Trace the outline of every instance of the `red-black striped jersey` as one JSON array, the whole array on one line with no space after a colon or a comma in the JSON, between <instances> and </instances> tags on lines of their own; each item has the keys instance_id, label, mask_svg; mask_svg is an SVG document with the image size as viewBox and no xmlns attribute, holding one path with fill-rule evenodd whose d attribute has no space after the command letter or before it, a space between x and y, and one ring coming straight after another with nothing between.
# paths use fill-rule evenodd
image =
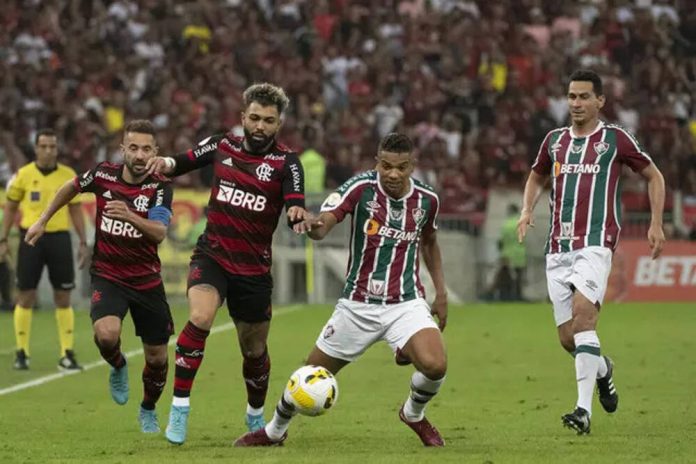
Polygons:
<instances>
[{"instance_id":1,"label":"red-black striped jersey","mask_svg":"<svg viewBox=\"0 0 696 464\"><path fill-rule=\"evenodd\" d=\"M196 148L174 157L177 163L174 175L179 175L212 163L214 167L214 175L208 207L206 229L198 240L194 254L201 252L211 257L229 273L239 275L257 275L269 273L272 259L271 243L283 207L304 206L304 182L302 166L296 153L280 143L274 143L267 152L259 154L250 153L243 147L243 138L234 136L228 133L209 137L200 142Z\"/></svg>"},{"instance_id":2,"label":"red-black striped jersey","mask_svg":"<svg viewBox=\"0 0 696 464\"><path fill-rule=\"evenodd\" d=\"M103 214L106 203L112 200L124 201L137 215L147 218L149 209L157 207L164 207L171 211L172 195L171 187L166 179L158 175L148 176L141 184L129 184L121 177L125 165L105 162L74 178L74 184L78 191L95 193L96 198L95 241L90 273L137 290L149 289L158 285L162 282L160 273L161 265L157 251L157 244L145 239L140 231L130 223L107 217Z\"/></svg>"}]
</instances>

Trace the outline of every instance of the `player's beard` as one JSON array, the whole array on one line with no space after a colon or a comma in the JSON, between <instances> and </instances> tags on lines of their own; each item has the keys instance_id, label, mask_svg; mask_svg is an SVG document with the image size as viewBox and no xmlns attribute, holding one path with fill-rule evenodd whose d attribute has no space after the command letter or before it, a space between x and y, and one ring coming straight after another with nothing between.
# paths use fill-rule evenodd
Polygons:
<instances>
[{"instance_id":1,"label":"player's beard","mask_svg":"<svg viewBox=\"0 0 696 464\"><path fill-rule=\"evenodd\" d=\"M137 178L143 177L146 173L145 164L137 164L132 161L125 160L126 167L129 171L132 177Z\"/></svg>"},{"instance_id":2,"label":"player's beard","mask_svg":"<svg viewBox=\"0 0 696 464\"><path fill-rule=\"evenodd\" d=\"M249 149L252 153L259 153L269 148L271 144L275 138L275 134L271 136L267 136L265 135L261 138L256 138L252 136L251 132L244 128L244 133L246 144Z\"/></svg>"}]
</instances>

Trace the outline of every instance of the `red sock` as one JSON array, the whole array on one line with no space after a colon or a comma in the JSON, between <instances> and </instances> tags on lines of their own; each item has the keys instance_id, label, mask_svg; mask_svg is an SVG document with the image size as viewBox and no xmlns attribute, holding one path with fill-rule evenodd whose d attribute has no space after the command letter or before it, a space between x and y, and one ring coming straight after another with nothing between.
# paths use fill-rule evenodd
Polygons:
<instances>
[{"instance_id":1,"label":"red sock","mask_svg":"<svg viewBox=\"0 0 696 464\"><path fill-rule=\"evenodd\" d=\"M150 364L146 363L142 374L142 378L144 390L143 400L141 405L144 409L151 410L155 408L155 405L162 393L166 382L168 367L168 363L166 362L161 365Z\"/></svg>"},{"instance_id":2,"label":"red sock","mask_svg":"<svg viewBox=\"0 0 696 464\"><path fill-rule=\"evenodd\" d=\"M206 339L210 332L197 327L189 320L177 339L175 364L174 397L189 397L194 379L203 359L205 343Z\"/></svg>"},{"instance_id":3,"label":"red sock","mask_svg":"<svg viewBox=\"0 0 696 464\"><path fill-rule=\"evenodd\" d=\"M267 348L259 358L244 358L243 365L243 374L246 386L248 398L248 404L254 408L259 408L264 405L269 383L269 376L271 364Z\"/></svg>"}]
</instances>

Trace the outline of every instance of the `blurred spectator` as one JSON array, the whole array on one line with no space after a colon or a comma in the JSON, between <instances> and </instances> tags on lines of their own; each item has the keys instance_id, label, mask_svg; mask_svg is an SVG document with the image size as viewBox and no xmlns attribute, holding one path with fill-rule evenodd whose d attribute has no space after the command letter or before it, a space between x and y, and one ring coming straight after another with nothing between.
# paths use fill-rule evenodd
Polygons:
<instances>
[{"instance_id":1,"label":"blurred spectator","mask_svg":"<svg viewBox=\"0 0 696 464\"><path fill-rule=\"evenodd\" d=\"M306 148L299 156L300 161L304 170L305 178L305 193L320 193L325 191L326 165L325 159L319 151L321 145L316 130L308 126L304 132L304 139L306 144Z\"/></svg>"},{"instance_id":2,"label":"blurred spectator","mask_svg":"<svg viewBox=\"0 0 696 464\"><path fill-rule=\"evenodd\" d=\"M284 141L296 148L308 146L306 126L320 132L328 186L356 170L373 167L372 154L380 136L397 129L414 135L420 154L419 176L446 188L460 202L443 210L473 218L484 209L486 190L525 177L523 158L533 158L548 124L565 125L568 107L561 80L579 66L590 66L604 77L608 101L602 116L637 133L662 169L683 159L689 130L696 134L696 13L691 1L656 0L487 2L480 0L402 0L383 2L332 0L283 0L178 2L171 0L113 0L106 2L55 0L48 2L4 1L0 25L0 131L13 140L10 149L0 143L0 171L17 169L16 157L31 157L31 139L37 127L55 126L65 144L60 158L78 170L111 157L119 145L113 140L126 118L150 118L157 124L162 152L171 153L219 127L238 126L241 109L238 93L253 81L271 81L286 87L292 103L285 122ZM177 178L178 185L202 186L210 175ZM677 185L681 171L665 169L667 185Z\"/></svg>"}]
</instances>

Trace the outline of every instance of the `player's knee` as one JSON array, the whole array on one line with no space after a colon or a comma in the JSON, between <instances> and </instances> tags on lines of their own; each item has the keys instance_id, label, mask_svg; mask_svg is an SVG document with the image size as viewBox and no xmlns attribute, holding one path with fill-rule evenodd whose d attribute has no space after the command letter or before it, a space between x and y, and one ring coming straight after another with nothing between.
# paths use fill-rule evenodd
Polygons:
<instances>
[{"instance_id":1,"label":"player's knee","mask_svg":"<svg viewBox=\"0 0 696 464\"><path fill-rule=\"evenodd\" d=\"M54 296L54 302L56 306L57 307L61 308L65 308L70 306L70 292L61 291L56 293Z\"/></svg>"},{"instance_id":2,"label":"player's knee","mask_svg":"<svg viewBox=\"0 0 696 464\"><path fill-rule=\"evenodd\" d=\"M108 347L115 346L118 342L120 335L120 329L117 325L105 323L100 324L98 320L94 326L94 330L95 340L98 345L102 347Z\"/></svg>"},{"instance_id":3,"label":"player's knee","mask_svg":"<svg viewBox=\"0 0 696 464\"><path fill-rule=\"evenodd\" d=\"M215 315L215 310L211 311L205 310L192 309L191 311L189 320L198 328L205 330L210 330L214 321Z\"/></svg>"},{"instance_id":4,"label":"player's knee","mask_svg":"<svg viewBox=\"0 0 696 464\"><path fill-rule=\"evenodd\" d=\"M168 360L167 352L165 350L164 352L150 353L146 354L146 364L152 368L159 369L163 367L167 364Z\"/></svg>"},{"instance_id":5,"label":"player's knee","mask_svg":"<svg viewBox=\"0 0 696 464\"><path fill-rule=\"evenodd\" d=\"M258 344L260 345L251 344L250 346L246 346L242 348L242 354L245 359L250 360L256 360L266 356L266 348L265 344Z\"/></svg>"},{"instance_id":6,"label":"player's knee","mask_svg":"<svg viewBox=\"0 0 696 464\"><path fill-rule=\"evenodd\" d=\"M446 358L442 357L443 358L434 358L428 361L422 365L420 370L423 375L432 380L437 380L441 379L446 376L447 368L447 363Z\"/></svg>"},{"instance_id":7,"label":"player's knee","mask_svg":"<svg viewBox=\"0 0 696 464\"><path fill-rule=\"evenodd\" d=\"M36 290L23 290L18 292L17 298L17 302L21 307L26 308L33 308L36 302Z\"/></svg>"}]
</instances>

